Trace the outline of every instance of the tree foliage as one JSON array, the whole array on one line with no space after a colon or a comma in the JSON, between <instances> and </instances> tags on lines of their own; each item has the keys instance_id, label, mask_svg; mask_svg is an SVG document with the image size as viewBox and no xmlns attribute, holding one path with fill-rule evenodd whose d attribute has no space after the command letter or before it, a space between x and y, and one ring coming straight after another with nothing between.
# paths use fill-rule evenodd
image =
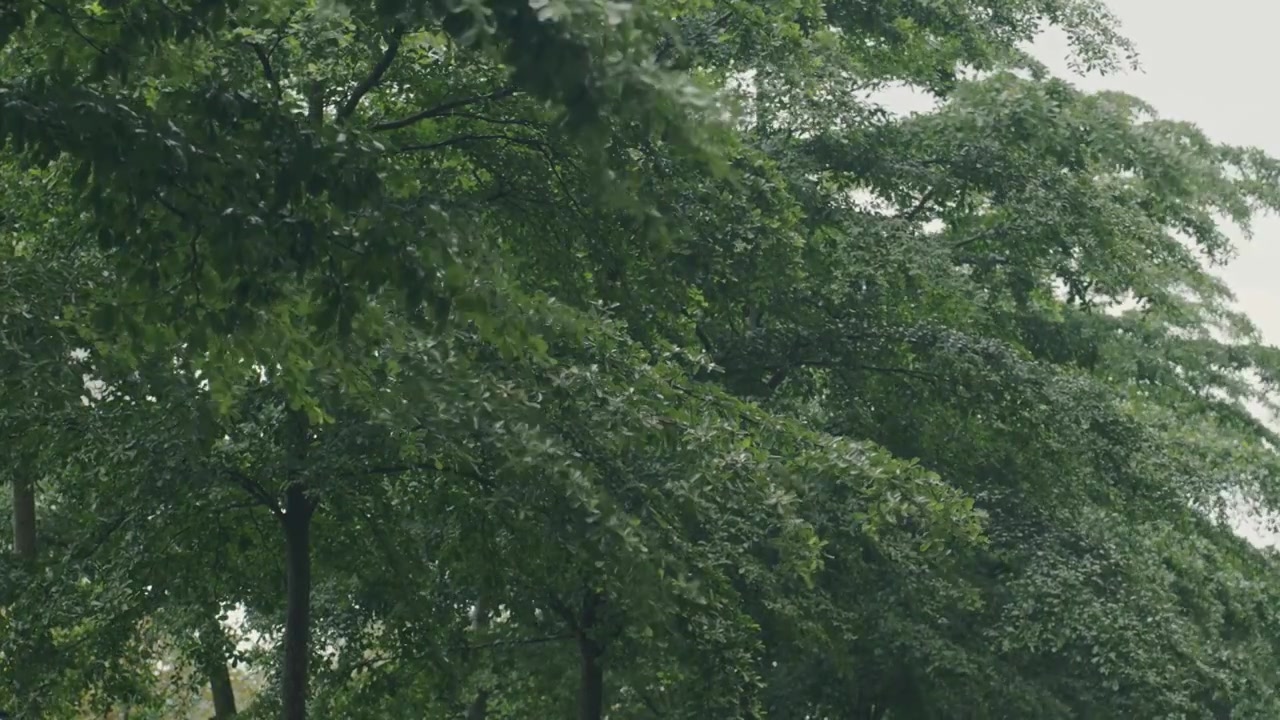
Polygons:
<instances>
[{"instance_id":1,"label":"tree foliage","mask_svg":"<svg viewBox=\"0 0 1280 720\"><path fill-rule=\"evenodd\" d=\"M1211 271L1232 254L1232 228L1280 205L1280 164L1255 149L1224 146L1129 96L1081 93L1021 49L1048 24L1067 33L1079 68L1112 71L1135 57L1108 12L1092 0L829 2L357 1L15 0L0 9L0 364L14 550L0 565L0 704L25 717L228 717L705 718L1271 718L1280 714L1276 558L1231 531L1242 505L1266 516L1280 504L1273 407L1280 362ZM876 91L898 84L933 94L936 110L903 117L878 104Z\"/></svg>"}]
</instances>

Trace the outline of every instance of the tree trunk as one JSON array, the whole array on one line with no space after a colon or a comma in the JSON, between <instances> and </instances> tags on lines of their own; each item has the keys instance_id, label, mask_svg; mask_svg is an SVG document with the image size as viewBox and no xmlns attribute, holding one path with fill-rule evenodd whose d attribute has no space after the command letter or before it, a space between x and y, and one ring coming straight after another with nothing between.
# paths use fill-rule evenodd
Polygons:
<instances>
[{"instance_id":1,"label":"tree trunk","mask_svg":"<svg viewBox=\"0 0 1280 720\"><path fill-rule=\"evenodd\" d=\"M603 654L603 646L589 635L595 626L597 610L601 599L596 593L590 593L584 601L577 635L580 657L579 720L602 720L604 703L603 668L600 661Z\"/></svg>"},{"instance_id":2,"label":"tree trunk","mask_svg":"<svg viewBox=\"0 0 1280 720\"><path fill-rule=\"evenodd\" d=\"M481 687L469 707L466 716L466 720L484 720L487 716L488 700L490 692L487 687ZM483 632L489 626L489 610L483 597L477 601L472 622L472 629L477 632Z\"/></svg>"},{"instance_id":3,"label":"tree trunk","mask_svg":"<svg viewBox=\"0 0 1280 720\"><path fill-rule=\"evenodd\" d=\"M235 716L237 712L234 689L226 662L225 660L212 663L209 670L210 689L214 707L214 720L223 720Z\"/></svg>"},{"instance_id":4,"label":"tree trunk","mask_svg":"<svg viewBox=\"0 0 1280 720\"><path fill-rule=\"evenodd\" d=\"M579 700L579 720L602 720L603 714L603 669L600 663L600 652L598 646L590 640L580 642L581 666L581 681Z\"/></svg>"},{"instance_id":5,"label":"tree trunk","mask_svg":"<svg viewBox=\"0 0 1280 720\"><path fill-rule=\"evenodd\" d=\"M36 500L34 483L20 472L13 479L12 489L13 552L20 564L29 566L34 564L37 558ZM15 690L17 691L19 704L17 711L19 717L35 720L41 717L42 711L39 701L34 695L23 696L26 692L23 686L24 680L32 682L36 680L27 673L28 677L24 679L15 678ZM48 650L51 642L46 632L38 631L35 640L39 647ZM36 653L36 657L49 654L38 649Z\"/></svg>"},{"instance_id":6,"label":"tree trunk","mask_svg":"<svg viewBox=\"0 0 1280 720\"><path fill-rule=\"evenodd\" d=\"M282 678L283 720L305 720L308 691L308 675L310 632L310 601L311 581L310 528L313 506L306 496L302 484L294 483L286 492L283 522L286 539L286 612L284 632L284 660Z\"/></svg>"},{"instance_id":7,"label":"tree trunk","mask_svg":"<svg viewBox=\"0 0 1280 720\"><path fill-rule=\"evenodd\" d=\"M484 720L487 716L487 703L490 691L486 688L481 688L472 702L468 709L467 716L467 720Z\"/></svg>"},{"instance_id":8,"label":"tree trunk","mask_svg":"<svg viewBox=\"0 0 1280 720\"><path fill-rule=\"evenodd\" d=\"M35 492L34 484L26 477L15 477L13 481L12 499L13 505L14 553L19 560L28 563L35 562L37 551Z\"/></svg>"},{"instance_id":9,"label":"tree trunk","mask_svg":"<svg viewBox=\"0 0 1280 720\"><path fill-rule=\"evenodd\" d=\"M200 655L196 659L203 669L209 683L210 693L214 707L214 720L222 720L233 717L237 714L235 696L227 661L229 644L225 630L215 613L210 610L202 636L207 639L202 645Z\"/></svg>"}]
</instances>

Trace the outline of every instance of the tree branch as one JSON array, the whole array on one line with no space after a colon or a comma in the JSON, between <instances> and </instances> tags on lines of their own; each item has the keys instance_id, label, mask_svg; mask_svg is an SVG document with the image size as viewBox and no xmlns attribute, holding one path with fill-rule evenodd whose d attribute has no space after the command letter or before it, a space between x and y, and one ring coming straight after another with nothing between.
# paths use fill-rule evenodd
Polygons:
<instances>
[{"instance_id":1,"label":"tree branch","mask_svg":"<svg viewBox=\"0 0 1280 720\"><path fill-rule=\"evenodd\" d=\"M228 474L235 483L244 490L256 501L268 509L278 519L282 519L284 515L279 503L258 483L251 478L235 470L229 470Z\"/></svg>"},{"instance_id":2,"label":"tree branch","mask_svg":"<svg viewBox=\"0 0 1280 720\"><path fill-rule=\"evenodd\" d=\"M70 555L76 561L86 561L98 552L110 539L112 535L134 516L133 510L122 513L105 526L91 542L73 546Z\"/></svg>"},{"instance_id":3,"label":"tree branch","mask_svg":"<svg viewBox=\"0 0 1280 720\"><path fill-rule=\"evenodd\" d=\"M937 187L932 187L925 191L921 196L916 204L907 212L901 216L901 219L908 222L916 220L923 211L925 207L932 199L936 193Z\"/></svg>"},{"instance_id":4,"label":"tree branch","mask_svg":"<svg viewBox=\"0 0 1280 720\"><path fill-rule=\"evenodd\" d=\"M437 106L419 112L398 120L388 121L375 124L371 129L375 131L388 131L403 128L414 124L426 119L451 115L453 110L480 102L499 100L514 95L517 89L509 86L486 94L476 95L447 102Z\"/></svg>"},{"instance_id":5,"label":"tree branch","mask_svg":"<svg viewBox=\"0 0 1280 720\"><path fill-rule=\"evenodd\" d=\"M507 640L499 640L475 644L466 644L457 646L457 649L466 650L476 650L501 647L511 647L533 645L575 639L575 635L558 634L546 636Z\"/></svg>"},{"instance_id":6,"label":"tree branch","mask_svg":"<svg viewBox=\"0 0 1280 720\"><path fill-rule=\"evenodd\" d=\"M958 241L952 242L951 249L958 249L963 248L988 237L996 232L996 228L987 228Z\"/></svg>"},{"instance_id":7,"label":"tree branch","mask_svg":"<svg viewBox=\"0 0 1280 720\"><path fill-rule=\"evenodd\" d=\"M407 152L433 150L454 145L491 140L503 141L533 149L541 152L542 143L536 139L500 134L474 134L458 136L435 142L402 146L397 148L397 152Z\"/></svg>"},{"instance_id":8,"label":"tree branch","mask_svg":"<svg viewBox=\"0 0 1280 720\"><path fill-rule=\"evenodd\" d=\"M774 371L770 377L766 382L766 386L771 393L775 391L784 382L788 375L789 371L789 367L781 367Z\"/></svg>"},{"instance_id":9,"label":"tree branch","mask_svg":"<svg viewBox=\"0 0 1280 720\"><path fill-rule=\"evenodd\" d=\"M270 84L278 101L282 96L282 92L278 77L275 72L271 63L270 53L258 43L248 43L249 47L253 50L263 70L264 75Z\"/></svg>"},{"instance_id":10,"label":"tree branch","mask_svg":"<svg viewBox=\"0 0 1280 720\"><path fill-rule=\"evenodd\" d=\"M701 323L696 323L694 330L696 336L705 351L711 358L716 359L717 353L714 344Z\"/></svg>"},{"instance_id":11,"label":"tree branch","mask_svg":"<svg viewBox=\"0 0 1280 720\"><path fill-rule=\"evenodd\" d=\"M560 617L573 632L575 637L580 635L584 630L579 624L576 614L567 606L555 594L548 594L547 598L548 606L552 611Z\"/></svg>"},{"instance_id":12,"label":"tree branch","mask_svg":"<svg viewBox=\"0 0 1280 720\"><path fill-rule=\"evenodd\" d=\"M386 50L367 76L353 89L347 100L339 109L337 113L337 121L342 122L349 118L357 108L362 98L379 84L393 63L400 47L401 38L404 32L403 27L397 26L388 38Z\"/></svg>"},{"instance_id":13,"label":"tree branch","mask_svg":"<svg viewBox=\"0 0 1280 720\"><path fill-rule=\"evenodd\" d=\"M111 55L107 50L81 31L68 9L43 0L38 0L43 7L64 19L68 28L83 41L99 53L105 56Z\"/></svg>"},{"instance_id":14,"label":"tree branch","mask_svg":"<svg viewBox=\"0 0 1280 720\"><path fill-rule=\"evenodd\" d=\"M479 113L465 112L449 112L446 116L451 117L468 119L498 125L509 125L540 129L544 128L545 124L531 120L519 118L502 118L485 115Z\"/></svg>"},{"instance_id":15,"label":"tree branch","mask_svg":"<svg viewBox=\"0 0 1280 720\"><path fill-rule=\"evenodd\" d=\"M797 367L824 368L836 370L842 369L887 374L895 374L933 382L938 382L942 378L934 373L908 368L870 365L846 362L839 360L817 359L802 359L791 362L787 365L767 365L739 366L739 370L757 370L768 371L772 373L768 382L772 389L775 380L779 385L791 368Z\"/></svg>"}]
</instances>

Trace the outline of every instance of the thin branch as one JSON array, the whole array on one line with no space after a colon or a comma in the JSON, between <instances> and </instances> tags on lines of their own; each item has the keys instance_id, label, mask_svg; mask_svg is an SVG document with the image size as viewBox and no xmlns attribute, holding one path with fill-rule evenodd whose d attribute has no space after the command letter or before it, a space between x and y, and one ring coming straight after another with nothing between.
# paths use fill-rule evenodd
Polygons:
<instances>
[{"instance_id":1,"label":"thin branch","mask_svg":"<svg viewBox=\"0 0 1280 720\"><path fill-rule=\"evenodd\" d=\"M120 514L95 537L91 543L75 547L69 555L77 561L87 561L101 549L115 533L135 514L132 510Z\"/></svg>"},{"instance_id":2,"label":"thin branch","mask_svg":"<svg viewBox=\"0 0 1280 720\"><path fill-rule=\"evenodd\" d=\"M642 690L637 688L636 691L642 702L654 717L661 718L665 716L656 703L648 693Z\"/></svg>"},{"instance_id":3,"label":"thin branch","mask_svg":"<svg viewBox=\"0 0 1280 720\"><path fill-rule=\"evenodd\" d=\"M294 8L276 30L275 37L267 56L272 55L280 45L288 34L287 30L299 12L301 8Z\"/></svg>"},{"instance_id":4,"label":"thin branch","mask_svg":"<svg viewBox=\"0 0 1280 720\"><path fill-rule=\"evenodd\" d=\"M493 140L503 141L537 150L541 153L542 144L539 140L502 134L478 134L474 135L463 135L436 142L420 144L407 145L396 148L397 152L427 151L460 144Z\"/></svg>"},{"instance_id":5,"label":"thin branch","mask_svg":"<svg viewBox=\"0 0 1280 720\"><path fill-rule=\"evenodd\" d=\"M191 220L187 214L178 208L161 195L157 193L153 196L157 203L176 216L180 219L186 222L190 222Z\"/></svg>"},{"instance_id":6,"label":"thin branch","mask_svg":"<svg viewBox=\"0 0 1280 720\"><path fill-rule=\"evenodd\" d=\"M955 242L951 244L951 249L958 249L963 248L988 237L995 233L996 228L988 228Z\"/></svg>"},{"instance_id":7,"label":"thin branch","mask_svg":"<svg viewBox=\"0 0 1280 720\"><path fill-rule=\"evenodd\" d=\"M789 367L781 367L774 371L770 378L766 382L766 386L771 393L775 391L785 380L789 373Z\"/></svg>"},{"instance_id":8,"label":"thin branch","mask_svg":"<svg viewBox=\"0 0 1280 720\"><path fill-rule=\"evenodd\" d=\"M99 53L105 56L110 54L108 51L82 32L76 23L75 19L66 8L60 7L44 0L39 0L40 5L57 15L61 16L66 22L69 29L83 41Z\"/></svg>"},{"instance_id":9,"label":"thin branch","mask_svg":"<svg viewBox=\"0 0 1280 720\"><path fill-rule=\"evenodd\" d=\"M714 359L717 354L714 344L701 323L695 324L695 334L702 345L705 352Z\"/></svg>"},{"instance_id":10,"label":"thin branch","mask_svg":"<svg viewBox=\"0 0 1280 720\"><path fill-rule=\"evenodd\" d=\"M585 210L578 202L572 193L565 179L560 171L555 158L548 147L544 144L539 144L536 149L542 154L566 199L576 212L581 219L586 220L590 218Z\"/></svg>"},{"instance_id":11,"label":"thin branch","mask_svg":"<svg viewBox=\"0 0 1280 720\"><path fill-rule=\"evenodd\" d=\"M362 469L362 472L368 475L395 475L418 471L441 472L434 464L422 463L420 464L411 464L395 466L382 466Z\"/></svg>"},{"instance_id":12,"label":"thin branch","mask_svg":"<svg viewBox=\"0 0 1280 720\"><path fill-rule=\"evenodd\" d=\"M469 119L497 125L511 125L532 128L544 128L545 124L526 119L510 118L498 118L477 113L465 112L451 112L446 115L450 117Z\"/></svg>"},{"instance_id":13,"label":"thin branch","mask_svg":"<svg viewBox=\"0 0 1280 720\"><path fill-rule=\"evenodd\" d=\"M667 60L670 53L683 43L669 34L664 34L653 57L653 63L660 66ZM735 14L733 10L728 10L710 22L709 30L722 31L727 27L729 21ZM715 33L710 33L711 37L715 37Z\"/></svg>"},{"instance_id":14,"label":"thin branch","mask_svg":"<svg viewBox=\"0 0 1280 720\"><path fill-rule=\"evenodd\" d=\"M569 635L561 634L556 635L510 640L501 640L475 644L468 644L460 646L456 649L471 650L476 650L499 647L511 647L533 645L575 639L576 635Z\"/></svg>"},{"instance_id":15,"label":"thin branch","mask_svg":"<svg viewBox=\"0 0 1280 720\"><path fill-rule=\"evenodd\" d=\"M444 103L398 120L388 121L375 124L371 129L375 131L389 131L406 127L426 119L450 115L456 109L481 102L499 100L513 95L518 91L513 87L506 87L486 94L476 95Z\"/></svg>"},{"instance_id":16,"label":"thin branch","mask_svg":"<svg viewBox=\"0 0 1280 720\"><path fill-rule=\"evenodd\" d=\"M214 508L212 512L219 513L223 513L234 510L255 508L261 506L262 501L254 497L253 499L229 503Z\"/></svg>"},{"instance_id":17,"label":"thin branch","mask_svg":"<svg viewBox=\"0 0 1280 720\"><path fill-rule=\"evenodd\" d=\"M278 519L283 519L284 515L283 511L276 500L258 483L251 478L237 471L232 470L228 472L232 480L260 504L264 506Z\"/></svg>"},{"instance_id":18,"label":"thin branch","mask_svg":"<svg viewBox=\"0 0 1280 720\"><path fill-rule=\"evenodd\" d=\"M916 220L923 211L928 202L932 200L937 191L937 187L931 187L921 196L915 206L901 217L902 220L910 222Z\"/></svg>"},{"instance_id":19,"label":"thin branch","mask_svg":"<svg viewBox=\"0 0 1280 720\"><path fill-rule=\"evenodd\" d=\"M895 374L933 382L943 379L936 374L914 369L888 366L880 366L850 363L838 360L810 359L794 361L784 366L769 365L741 366L739 370L762 370L774 373L768 382L772 383L776 379L780 383L789 369L796 367L824 368L838 370L840 369L888 374ZM780 378L777 373L784 373Z\"/></svg>"},{"instance_id":20,"label":"thin branch","mask_svg":"<svg viewBox=\"0 0 1280 720\"><path fill-rule=\"evenodd\" d=\"M314 129L318 129L323 126L325 114L325 108L327 97L325 84L317 79L310 82L307 94L307 116L309 125Z\"/></svg>"},{"instance_id":21,"label":"thin branch","mask_svg":"<svg viewBox=\"0 0 1280 720\"><path fill-rule=\"evenodd\" d=\"M349 118L357 108L362 98L369 92L377 87L393 63L400 47L401 39L404 31L403 27L397 26L388 38L387 47L381 57L369 73L352 91L346 102L342 105L337 114L337 121L342 122Z\"/></svg>"}]
</instances>

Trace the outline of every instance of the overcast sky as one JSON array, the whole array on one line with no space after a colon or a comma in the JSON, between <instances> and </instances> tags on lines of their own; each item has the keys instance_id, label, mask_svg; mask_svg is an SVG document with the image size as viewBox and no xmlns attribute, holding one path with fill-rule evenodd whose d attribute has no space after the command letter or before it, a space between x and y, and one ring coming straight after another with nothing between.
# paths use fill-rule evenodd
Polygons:
<instances>
[{"instance_id":1,"label":"overcast sky","mask_svg":"<svg viewBox=\"0 0 1280 720\"><path fill-rule=\"evenodd\" d=\"M1033 54L1059 75L1085 91L1112 90L1136 96L1155 108L1162 117L1195 123L1215 141L1235 145L1259 147L1280 158L1280 107L1272 90L1277 44L1275 28L1280 22L1280 4L1269 0L1222 0L1208 13L1206 3L1195 0L1105 0L1138 50L1141 69L1104 76L1080 76L1069 70L1069 48L1062 33L1049 32L1032 47ZM1237 240L1236 259L1217 271L1237 297L1239 307L1251 317L1269 344L1280 344L1280 232L1280 217L1266 216L1255 219L1253 239L1246 240L1234 231L1229 234ZM934 103L923 95L894 90L881 97L890 107L901 112L927 111ZM1242 517L1239 529L1244 536L1259 544L1280 544L1280 535Z\"/></svg>"},{"instance_id":2,"label":"overcast sky","mask_svg":"<svg viewBox=\"0 0 1280 720\"><path fill-rule=\"evenodd\" d=\"M1066 60L1069 49L1061 33L1049 32L1031 48L1036 56L1058 74L1086 91L1113 90L1136 96L1154 107L1164 117L1192 122L1202 128L1214 141L1261 148L1280 158L1280 106L1272 89L1278 45L1274 29L1280 22L1280 4L1265 0L1220 0L1209 13L1206 4L1197 0L1104 0L1121 21L1123 33L1133 40L1140 55L1141 69L1106 76L1073 74ZM1239 240L1236 259L1218 273L1234 291L1242 308L1253 318L1270 344L1280 344L1280 282L1272 281L1273 272L1280 269L1280 217L1257 218L1252 241ZM927 110L932 103L913 93L890 91L883 98L891 107L904 112Z\"/></svg>"},{"instance_id":3,"label":"overcast sky","mask_svg":"<svg viewBox=\"0 0 1280 720\"><path fill-rule=\"evenodd\" d=\"M1280 120L1273 88L1278 44L1274 30L1280 21L1280 4L1263 0L1220 0L1210 12L1206 3L1193 0L1108 0L1109 7L1120 17L1125 34L1136 43L1143 70L1106 77L1072 77L1075 84L1085 90L1115 90L1134 95L1151 104L1163 117L1194 122L1218 142L1260 147L1280 157ZM1280 285L1275 274L1280 268L1280 218L1268 217L1257 220L1252 241L1240 243L1237 258L1219 273L1236 293L1242 308L1255 320L1270 344L1280 342ZM1071 76L1064 61L1068 49L1060 37L1048 36L1034 48L1038 58L1065 76Z\"/></svg>"},{"instance_id":4,"label":"overcast sky","mask_svg":"<svg viewBox=\"0 0 1280 720\"><path fill-rule=\"evenodd\" d=\"M1206 3L1193 0L1108 0L1109 7L1120 17L1125 34L1137 44L1142 70L1103 77L1072 77L1078 87L1088 90L1116 90L1136 96L1153 106L1164 117L1193 122L1218 142L1258 147L1280 157L1280 120L1273 88L1277 41L1274 30L1280 19L1280 4L1263 0L1220 0L1210 12ZM1256 220L1253 240L1239 242L1236 259L1219 272L1236 294L1240 305L1261 329L1268 344L1280 342L1280 218L1267 216ZM1063 76L1071 76L1066 64L1067 46L1060 35L1047 35L1035 48L1036 56ZM1244 521L1239 530L1256 543L1276 544L1280 536Z\"/></svg>"}]
</instances>

